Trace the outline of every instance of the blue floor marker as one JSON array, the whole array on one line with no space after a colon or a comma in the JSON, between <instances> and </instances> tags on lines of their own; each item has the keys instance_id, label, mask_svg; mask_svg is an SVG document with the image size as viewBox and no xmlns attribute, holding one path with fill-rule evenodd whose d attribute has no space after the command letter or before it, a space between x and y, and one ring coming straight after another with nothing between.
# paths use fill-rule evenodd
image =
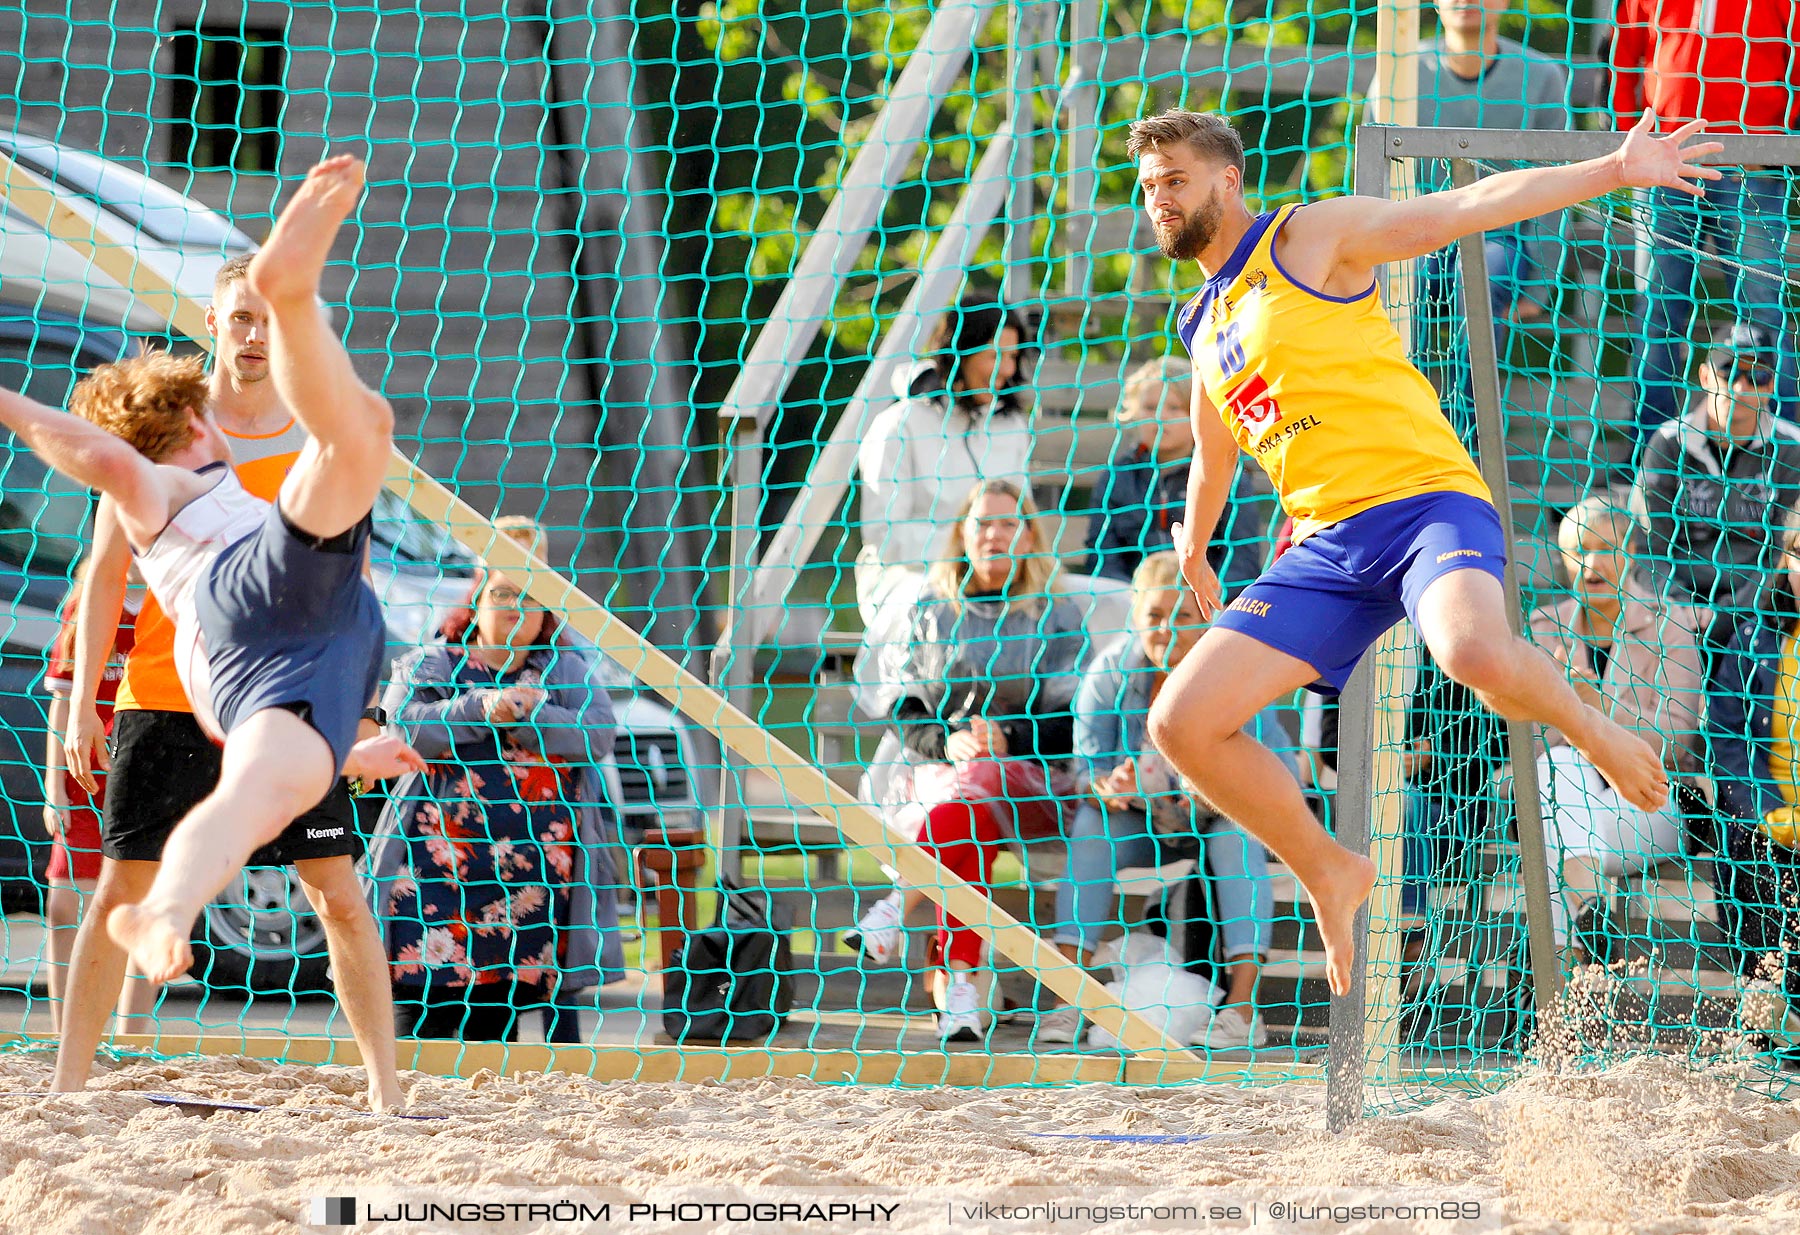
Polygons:
<instances>
[{"instance_id":1,"label":"blue floor marker","mask_svg":"<svg viewBox=\"0 0 1800 1235\"><path fill-rule=\"evenodd\" d=\"M426 1121L443 1120L447 1116L400 1114L388 1114L350 1109L274 1107L201 1098L179 1094L153 1093L134 1094L158 1105L172 1106L191 1114L208 1115L216 1111L247 1112L251 1113L268 1112L291 1114L317 1114L371 1118L395 1118Z\"/></svg>"}]
</instances>

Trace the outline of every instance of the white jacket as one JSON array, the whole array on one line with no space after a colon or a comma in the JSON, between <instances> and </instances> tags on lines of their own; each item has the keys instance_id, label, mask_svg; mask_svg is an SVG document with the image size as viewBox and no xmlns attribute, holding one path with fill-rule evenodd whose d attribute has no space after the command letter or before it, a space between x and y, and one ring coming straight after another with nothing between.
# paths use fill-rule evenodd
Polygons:
<instances>
[{"instance_id":1,"label":"white jacket","mask_svg":"<svg viewBox=\"0 0 1800 1235\"><path fill-rule=\"evenodd\" d=\"M857 467L861 480L861 528L864 549L858 563L923 570L941 554L944 539L970 489L980 480L1006 480L1026 491L1033 437L1030 415L1022 412L994 415L970 412L952 402L928 363L902 372L896 383L899 400L876 416L857 452Z\"/></svg>"}]
</instances>

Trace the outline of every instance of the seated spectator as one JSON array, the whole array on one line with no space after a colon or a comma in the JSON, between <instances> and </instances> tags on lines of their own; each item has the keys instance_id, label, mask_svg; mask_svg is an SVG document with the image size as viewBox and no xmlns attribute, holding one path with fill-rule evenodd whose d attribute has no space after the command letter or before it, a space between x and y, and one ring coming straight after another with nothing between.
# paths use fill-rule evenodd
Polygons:
<instances>
[{"instance_id":1,"label":"seated spectator","mask_svg":"<svg viewBox=\"0 0 1800 1235\"><path fill-rule=\"evenodd\" d=\"M76 675L77 616L86 570L84 562L62 604L60 631L53 646L43 685L50 694L44 776L44 822L53 844L46 876L48 887L44 908L47 979L53 1030L60 1033L63 994L83 906L94 894L102 871L100 820L104 800L105 772L95 770L96 791L91 794L68 771L63 744ZM136 613L144 594L141 583L128 591L124 611L100 674L95 702L102 733L111 734L114 700L134 638ZM159 988L132 972L123 989L119 1009L121 1032L146 1033L154 1031L150 1016Z\"/></svg>"},{"instance_id":2,"label":"seated spectator","mask_svg":"<svg viewBox=\"0 0 1800 1235\"><path fill-rule=\"evenodd\" d=\"M1145 557L1173 546L1172 525L1184 518L1189 470L1195 449L1191 417L1193 369L1189 360L1171 356L1144 363L1128 376L1115 415L1124 439L1108 470L1094 486L1094 509L1088 528L1089 574L1128 582ZM1258 504L1257 469L1240 468L1233 494L1207 557L1229 596L1255 579L1263 565L1266 524Z\"/></svg>"},{"instance_id":3,"label":"seated spectator","mask_svg":"<svg viewBox=\"0 0 1800 1235\"><path fill-rule=\"evenodd\" d=\"M1633 525L1629 513L1607 496L1596 496L1570 509L1559 528L1559 545L1573 595L1535 610L1530 619L1530 637L1562 664L1587 701L1662 749L1673 781L1698 769L1704 701L1698 614L1683 606L1663 604L1633 579L1627 547ZM1553 877L1561 884L1561 898L1552 898L1553 922L1559 944L1568 941L1571 917L1577 925L1576 959L1605 959L1599 937L1584 918L1609 879L1636 872L1682 853L1682 820L1674 799L1649 813L1626 802L1585 758L1553 730L1544 735L1548 751L1537 760L1540 799Z\"/></svg>"},{"instance_id":4,"label":"seated spectator","mask_svg":"<svg viewBox=\"0 0 1800 1235\"><path fill-rule=\"evenodd\" d=\"M1718 660L1708 694L1708 731L1713 759L1714 803L1720 820L1715 876L1724 926L1735 947L1741 982L1776 986L1786 1006L1752 1014L1758 1028L1775 1029L1785 1022L1790 1033L1800 1034L1800 704L1800 540L1800 512L1786 516L1778 567L1766 581L1766 593ZM1789 1049L1787 1058L1800 1064L1800 1051Z\"/></svg>"},{"instance_id":5,"label":"seated spectator","mask_svg":"<svg viewBox=\"0 0 1800 1235\"><path fill-rule=\"evenodd\" d=\"M1699 196L1671 187L1635 190L1633 216L1637 232L1636 271L1640 328L1633 348L1640 442L1678 414L1698 285L1698 254L1707 247L1720 255L1729 274L1734 317L1758 327L1770 344L1782 414L1791 416L1796 395L1795 349L1782 312L1787 243L1788 177L1780 168L1722 166ZM1613 121L1626 131L1651 111L1665 132L1691 120L1704 120L1708 134L1788 134L1800 127L1800 7L1788 0L1616 0L1610 55Z\"/></svg>"},{"instance_id":6,"label":"seated spectator","mask_svg":"<svg viewBox=\"0 0 1800 1235\"><path fill-rule=\"evenodd\" d=\"M896 589L919 583L947 530L955 524L958 503L976 482L999 479L1026 493L1033 436L1028 398L1037 352L1035 323L1023 312L1003 308L990 294L971 294L944 316L928 344L929 357L903 374L898 401L875 417L858 450L857 469L861 479L861 547L856 564L857 595L866 627L875 624L882 605Z\"/></svg>"},{"instance_id":7,"label":"seated spectator","mask_svg":"<svg viewBox=\"0 0 1800 1235\"><path fill-rule=\"evenodd\" d=\"M1707 648L1721 648L1749 615L1757 589L1774 568L1781 515L1800 503L1800 427L1774 416L1775 352L1770 335L1760 327L1739 325L1723 333L1698 370L1702 392L1685 416L1667 421L1650 437L1641 455L1631 500L1642 532L1635 556L1652 593L1672 604L1707 610Z\"/></svg>"},{"instance_id":8,"label":"seated spectator","mask_svg":"<svg viewBox=\"0 0 1800 1235\"><path fill-rule=\"evenodd\" d=\"M895 741L884 742L875 759L886 779L882 800L893 830L911 837L958 876L990 895L994 861L1005 846L1060 838L1077 783L1073 760L1073 696L1086 645L1079 608L1060 591L1053 562L1042 550L1037 511L1030 498L1009 481L986 480L972 488L910 619L911 638L883 674L894 695ZM934 992L940 999L939 1033L946 1041L980 1040L987 1033L986 999L973 979L985 966L982 937L942 911L931 952ZM886 964L903 956L905 914L924 897L916 890L897 891L864 913L852 940L871 960Z\"/></svg>"},{"instance_id":9,"label":"seated spectator","mask_svg":"<svg viewBox=\"0 0 1800 1235\"><path fill-rule=\"evenodd\" d=\"M1116 880L1119 870L1199 858L1208 883L1228 982L1224 1001L1199 1044L1217 1049L1264 1046L1268 1038L1254 1004L1255 986L1272 937L1273 894L1265 849L1230 820L1212 810L1185 787L1148 741L1145 729L1150 705L1166 678L1196 644L1203 627L1194 598L1182 580L1174 551L1146 556L1133 575L1135 633L1096 654L1082 680L1075 707L1075 749L1088 792L1080 801L1070 833L1068 874L1058 890L1056 943L1067 957L1089 966L1106 928L1117 921ZM1051 1012L1039 1026L1038 1042L1078 1042L1082 1021L1076 1008L1065 1006ZM1277 750L1289 743L1272 714L1266 712L1251 727L1252 736Z\"/></svg>"},{"instance_id":10,"label":"seated spectator","mask_svg":"<svg viewBox=\"0 0 1800 1235\"><path fill-rule=\"evenodd\" d=\"M561 634L556 619L525 596L522 579L483 569L468 607L447 616L435 641L400 659L383 701L390 723L430 764L397 784L371 843L370 868L386 937L401 1036L516 1041L521 1009L545 1007L550 1040L573 1040L568 993L622 977L611 839L602 812L601 765L613 747L610 697L595 682L593 660ZM542 532L526 522L513 521L506 534L535 549Z\"/></svg>"}]
</instances>

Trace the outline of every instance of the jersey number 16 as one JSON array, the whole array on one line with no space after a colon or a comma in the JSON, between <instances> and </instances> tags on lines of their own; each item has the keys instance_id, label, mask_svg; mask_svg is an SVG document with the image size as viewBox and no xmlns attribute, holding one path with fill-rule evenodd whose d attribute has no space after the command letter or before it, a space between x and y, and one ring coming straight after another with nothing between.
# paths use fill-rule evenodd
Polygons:
<instances>
[{"instance_id":1,"label":"jersey number 16","mask_svg":"<svg viewBox=\"0 0 1800 1235\"><path fill-rule=\"evenodd\" d=\"M1228 380L1240 374L1245 369L1246 359L1241 340L1240 323L1228 322L1215 335L1217 362L1224 378Z\"/></svg>"}]
</instances>

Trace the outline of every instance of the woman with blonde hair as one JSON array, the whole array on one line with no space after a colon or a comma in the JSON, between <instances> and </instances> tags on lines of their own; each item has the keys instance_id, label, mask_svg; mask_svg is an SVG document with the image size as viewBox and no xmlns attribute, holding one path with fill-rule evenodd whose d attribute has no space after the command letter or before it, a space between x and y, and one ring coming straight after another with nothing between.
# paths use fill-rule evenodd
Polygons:
<instances>
[{"instance_id":1,"label":"woman with blonde hair","mask_svg":"<svg viewBox=\"0 0 1800 1235\"><path fill-rule=\"evenodd\" d=\"M1608 493L1585 499L1568 512L1559 528L1559 544L1572 594L1536 610L1529 621L1531 639L1563 665L1579 692L1590 703L1661 750L1673 781L1700 768L1704 703L1699 615L1688 607L1660 603L1637 580L1627 547L1636 527L1628 510ZM1546 753L1538 759L1539 790L1552 871L1563 892L1551 905L1558 942L1568 939L1570 918L1576 920L1576 947L1582 958L1603 958L1606 942L1592 911L1608 879L1640 870L1681 853L1682 820L1674 798L1647 812L1627 802L1559 732L1545 733Z\"/></svg>"},{"instance_id":2,"label":"woman with blonde hair","mask_svg":"<svg viewBox=\"0 0 1800 1235\"><path fill-rule=\"evenodd\" d=\"M885 800L893 827L917 841L955 874L989 894L994 860L1004 847L1062 835L1064 812L1077 787L1073 761L1073 697L1086 647L1080 610L1059 588L1054 561L1046 555L1037 511L1029 497L1009 481L988 480L972 488L911 616L909 639L890 660L882 677L891 697L895 731L884 745L891 774ZM973 978L983 963L982 940L962 922L941 914L931 953L941 1005L939 1036L948 1040L978 1040L986 1034L984 999ZM875 906L860 921L856 940L869 959L891 963L904 949L904 913L922 894L895 892Z\"/></svg>"}]
</instances>

